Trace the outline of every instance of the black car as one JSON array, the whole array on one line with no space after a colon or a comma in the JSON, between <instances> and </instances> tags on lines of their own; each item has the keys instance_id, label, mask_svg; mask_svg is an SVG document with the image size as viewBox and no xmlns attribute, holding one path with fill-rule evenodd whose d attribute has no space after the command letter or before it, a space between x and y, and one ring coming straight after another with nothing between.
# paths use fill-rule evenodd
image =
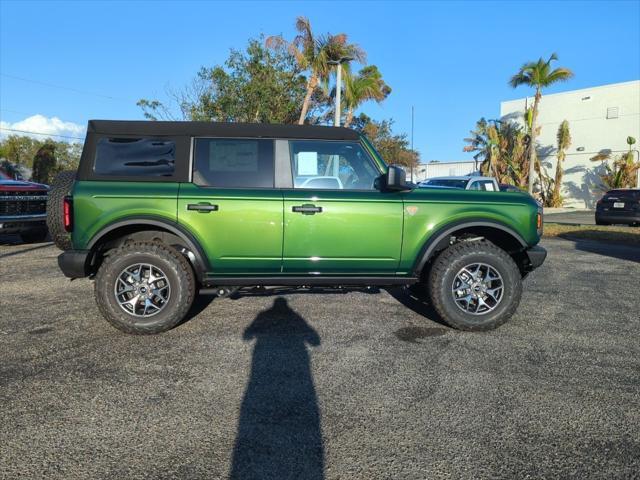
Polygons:
<instances>
[{"instance_id":1,"label":"black car","mask_svg":"<svg viewBox=\"0 0 640 480\"><path fill-rule=\"evenodd\" d=\"M625 224L640 226L640 188L634 189L616 189L608 191L597 203L595 215L596 225Z\"/></svg>"},{"instance_id":2,"label":"black car","mask_svg":"<svg viewBox=\"0 0 640 480\"><path fill-rule=\"evenodd\" d=\"M526 193L526 190L523 190L513 185L507 184L499 184L499 188L501 192L507 192Z\"/></svg>"}]
</instances>

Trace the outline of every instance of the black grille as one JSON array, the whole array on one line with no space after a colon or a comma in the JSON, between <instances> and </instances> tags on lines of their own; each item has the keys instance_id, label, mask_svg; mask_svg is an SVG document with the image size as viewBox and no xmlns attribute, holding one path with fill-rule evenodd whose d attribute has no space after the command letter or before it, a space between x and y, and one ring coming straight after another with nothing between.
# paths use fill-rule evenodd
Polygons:
<instances>
[{"instance_id":1,"label":"black grille","mask_svg":"<svg viewBox=\"0 0 640 480\"><path fill-rule=\"evenodd\" d=\"M47 192L39 191L0 191L0 216L28 215L41 214L46 214L46 198Z\"/></svg>"}]
</instances>

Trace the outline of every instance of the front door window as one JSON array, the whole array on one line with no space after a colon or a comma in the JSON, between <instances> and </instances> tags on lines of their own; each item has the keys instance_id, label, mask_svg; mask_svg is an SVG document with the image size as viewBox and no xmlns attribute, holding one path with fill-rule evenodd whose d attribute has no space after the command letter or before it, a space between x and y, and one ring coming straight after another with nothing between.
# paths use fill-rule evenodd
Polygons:
<instances>
[{"instance_id":1,"label":"front door window","mask_svg":"<svg viewBox=\"0 0 640 480\"><path fill-rule=\"evenodd\" d=\"M359 143L355 142L333 141L290 141L294 189L361 190L375 190L374 183L380 173L369 156Z\"/></svg>"}]
</instances>

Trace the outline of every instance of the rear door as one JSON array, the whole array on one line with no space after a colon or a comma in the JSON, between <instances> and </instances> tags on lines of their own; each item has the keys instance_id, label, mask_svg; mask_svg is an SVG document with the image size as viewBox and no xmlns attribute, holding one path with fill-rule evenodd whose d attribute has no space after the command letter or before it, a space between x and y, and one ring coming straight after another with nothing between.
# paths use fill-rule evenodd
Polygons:
<instances>
[{"instance_id":1,"label":"rear door","mask_svg":"<svg viewBox=\"0 0 640 480\"><path fill-rule=\"evenodd\" d=\"M375 181L381 173L369 155L358 142L348 141L305 140L289 140L293 187L284 191L284 219L283 272L290 274L333 275L394 275L399 263L402 237L403 205L401 193L382 192L375 188Z\"/></svg>"},{"instance_id":2,"label":"rear door","mask_svg":"<svg viewBox=\"0 0 640 480\"><path fill-rule=\"evenodd\" d=\"M274 140L266 139L222 138L195 138L193 146L193 165L192 182L181 184L178 202L178 222L192 232L204 250L215 275L248 275L281 273L283 223L283 197L281 191L274 189Z\"/></svg>"}]
</instances>

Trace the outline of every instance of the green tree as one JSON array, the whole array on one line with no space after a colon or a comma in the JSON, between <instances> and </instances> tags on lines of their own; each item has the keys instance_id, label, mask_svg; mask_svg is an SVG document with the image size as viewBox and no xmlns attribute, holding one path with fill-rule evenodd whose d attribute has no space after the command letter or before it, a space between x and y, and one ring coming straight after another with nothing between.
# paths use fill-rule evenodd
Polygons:
<instances>
[{"instance_id":1,"label":"green tree","mask_svg":"<svg viewBox=\"0 0 640 480\"><path fill-rule=\"evenodd\" d=\"M567 68L559 67L551 70L551 62L558 59L557 55L553 53L546 62L541 58L536 62L529 62L524 64L514 76L510 79L509 84L514 88L524 84L535 89L534 104L531 113L531 120L529 158L529 193L533 193L533 184L534 180L536 159L535 142L537 134L537 118L539 110L539 105L542 94L542 89L560 81L565 81L573 77L573 72Z\"/></svg>"},{"instance_id":2,"label":"green tree","mask_svg":"<svg viewBox=\"0 0 640 480\"><path fill-rule=\"evenodd\" d=\"M315 36L308 18L301 16L296 20L295 28L298 33L290 43L280 35L267 37L266 42L267 47L278 50L285 49L294 57L299 68L303 71L308 71L309 75L306 82L306 90L297 124L304 124L308 113L313 93L321 82L327 85L332 71L331 61L335 61L345 57L350 57L362 63L367 55L356 45L348 43L346 34Z\"/></svg>"},{"instance_id":3,"label":"green tree","mask_svg":"<svg viewBox=\"0 0 640 480\"><path fill-rule=\"evenodd\" d=\"M45 145L48 150L52 149L54 157L56 158L56 163L51 172L51 177L60 171L65 170L73 170L77 169L82 150L82 143L74 143L60 142L49 139L42 140L29 137L12 135L0 141L0 158L3 159L3 169L8 170L15 173L19 172L23 177L28 178L28 169L33 169L32 177L42 175L37 170L42 171L42 166L36 166L36 159Z\"/></svg>"},{"instance_id":4,"label":"green tree","mask_svg":"<svg viewBox=\"0 0 640 480\"><path fill-rule=\"evenodd\" d=\"M564 120L559 126L557 133L557 160L555 176L552 192L550 198L549 206L554 207L561 207L563 200L561 194L561 190L563 174L563 169L562 164L566 157L566 151L571 144L571 138L568 120Z\"/></svg>"},{"instance_id":5,"label":"green tree","mask_svg":"<svg viewBox=\"0 0 640 480\"><path fill-rule=\"evenodd\" d=\"M349 127L353 120L355 110L362 104L367 101L373 100L379 103L383 101L391 93L391 89L384 81L378 67L373 65L362 68L357 75L352 75L348 71L345 76L344 89L344 101L346 109L346 118L344 124L345 127Z\"/></svg>"},{"instance_id":6,"label":"green tree","mask_svg":"<svg viewBox=\"0 0 640 480\"><path fill-rule=\"evenodd\" d=\"M466 152L475 152L474 159L481 162L480 170L483 175L494 176L500 183L511 184L523 188L527 182L527 171L528 161L527 154L528 136L523 128L515 123L496 120L488 120L481 118L476 124L476 128L470 132L471 136L464 139L467 144L462 150Z\"/></svg>"},{"instance_id":7,"label":"green tree","mask_svg":"<svg viewBox=\"0 0 640 480\"><path fill-rule=\"evenodd\" d=\"M142 108L146 118L153 120L182 118L186 120L203 121L277 123L294 123L298 117L300 106L305 94L305 80L295 58L284 48L266 49L261 40L252 39L244 52L232 50L224 65L201 69L194 80L190 84L178 91L169 92L172 105L167 105L157 100L141 99L137 104ZM179 114L173 112L177 109Z\"/></svg>"},{"instance_id":8,"label":"green tree","mask_svg":"<svg viewBox=\"0 0 640 480\"><path fill-rule=\"evenodd\" d=\"M389 164L394 164L401 165L410 169L414 168L419 164L420 156L418 152L409 148L409 142L406 134L396 134L392 132L393 120L376 121L364 114L361 114L353 120L354 128L362 133L369 139L385 161Z\"/></svg>"},{"instance_id":9,"label":"green tree","mask_svg":"<svg viewBox=\"0 0 640 480\"><path fill-rule=\"evenodd\" d=\"M22 165L28 168L31 168L33 164L33 160L38 149L42 146L43 142L27 136L10 135L0 142L0 158L4 158L8 161L16 165Z\"/></svg>"},{"instance_id":10,"label":"green tree","mask_svg":"<svg viewBox=\"0 0 640 480\"><path fill-rule=\"evenodd\" d=\"M604 151L591 158L592 161L601 161L604 168L604 173L600 175L603 189L606 190L618 188L633 188L637 186L637 177L640 170L640 160L636 160L634 154L633 145L637 142L634 137L628 136L626 142L628 146L628 151L614 158L610 165L611 155L611 151Z\"/></svg>"},{"instance_id":11,"label":"green tree","mask_svg":"<svg viewBox=\"0 0 640 480\"><path fill-rule=\"evenodd\" d=\"M48 142L46 142L37 152L33 161L33 172L32 177L35 182L46 184L50 184L56 172L55 144Z\"/></svg>"}]
</instances>

